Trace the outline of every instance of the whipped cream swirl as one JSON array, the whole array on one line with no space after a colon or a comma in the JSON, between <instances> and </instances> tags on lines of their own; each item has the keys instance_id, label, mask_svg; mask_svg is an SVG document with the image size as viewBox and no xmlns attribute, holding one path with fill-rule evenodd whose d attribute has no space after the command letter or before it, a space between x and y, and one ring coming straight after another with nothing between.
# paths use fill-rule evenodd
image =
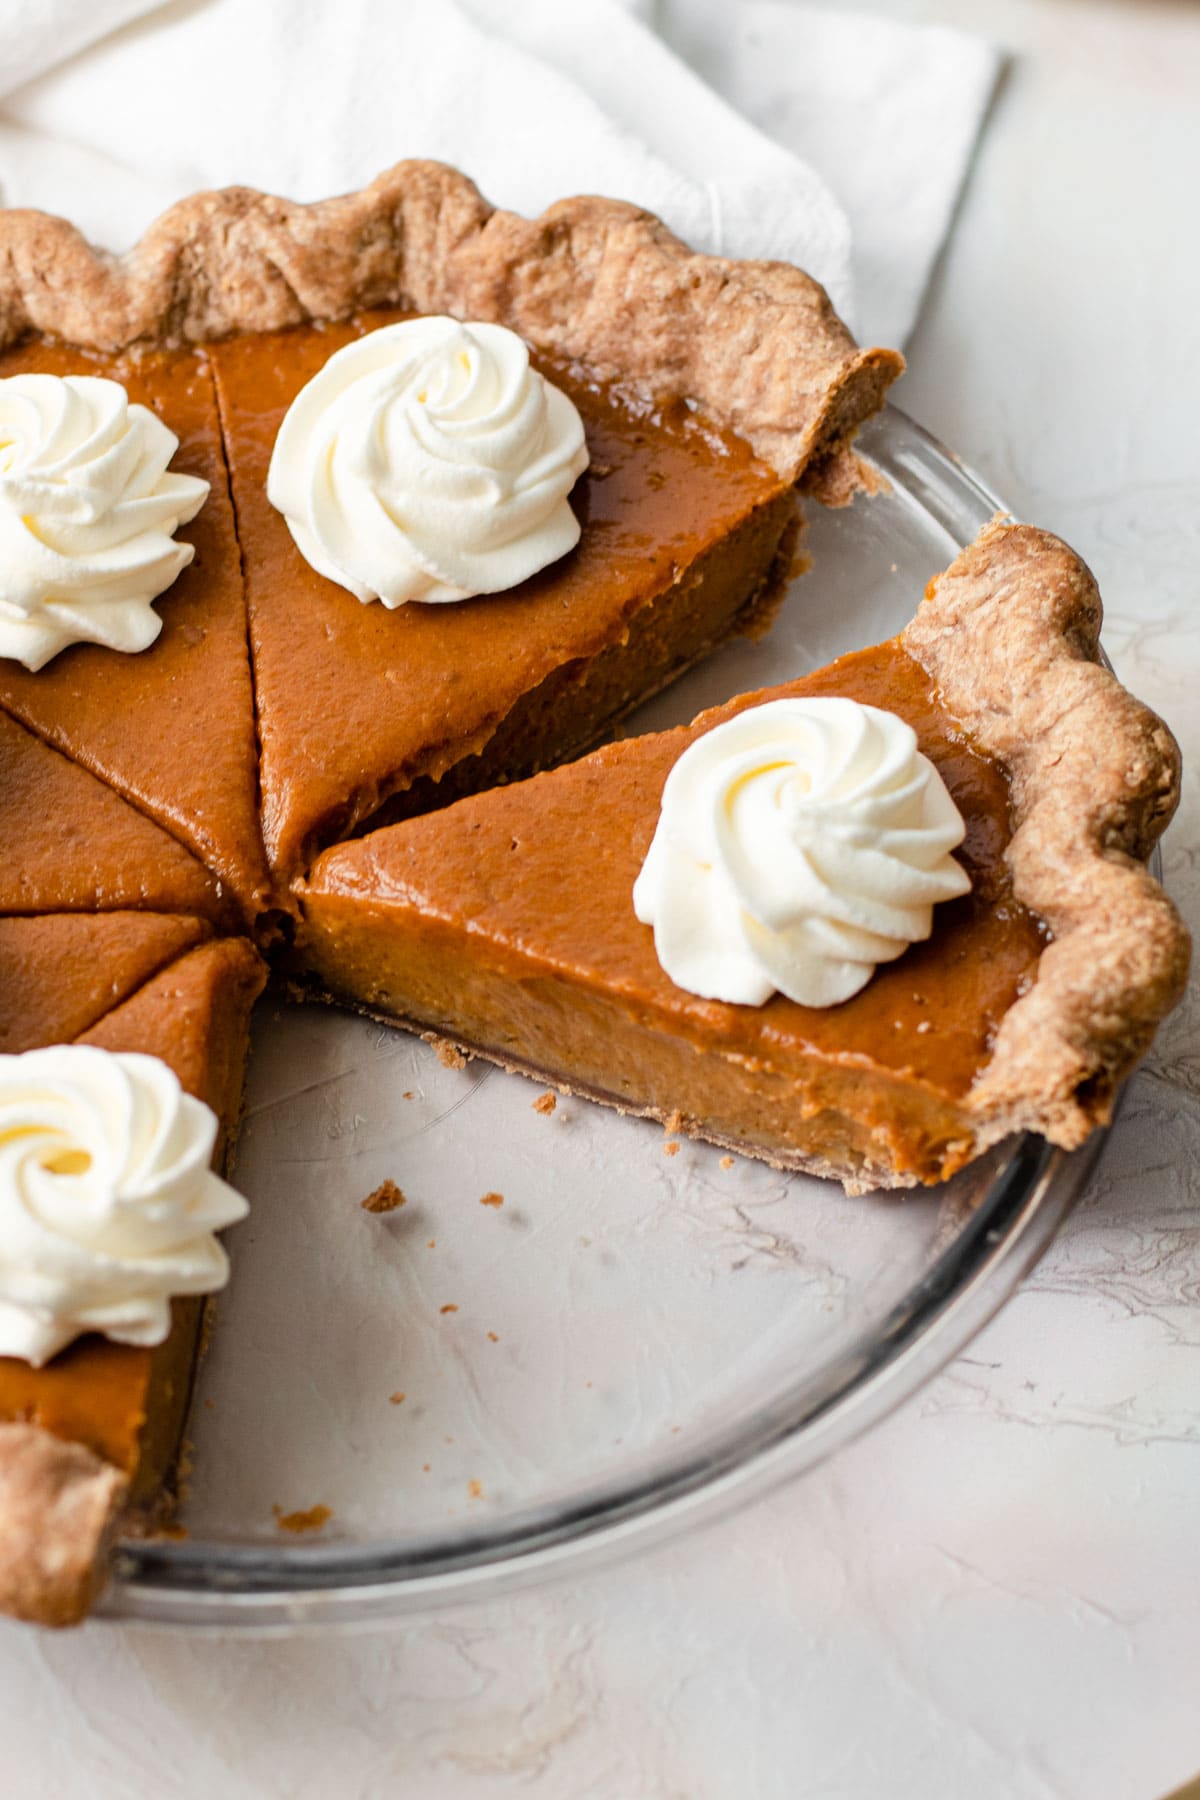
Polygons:
<instances>
[{"instance_id":1,"label":"whipped cream swirl","mask_svg":"<svg viewBox=\"0 0 1200 1800\"><path fill-rule=\"evenodd\" d=\"M206 480L168 470L179 439L145 406L130 403L124 387L109 378L32 373L0 379L0 657L12 658L34 672L73 642L94 642L125 653L145 650L159 634L162 623L151 604L193 559L193 546L174 541L174 531L197 514L210 489Z\"/></svg>"},{"instance_id":2,"label":"whipped cream swirl","mask_svg":"<svg viewBox=\"0 0 1200 1800\"><path fill-rule=\"evenodd\" d=\"M205 1294L225 1285L228 1259L212 1233L246 1216L247 1203L209 1168L218 1123L212 1109L183 1092L172 1070L157 1058L80 1046L58 1046L0 1058L0 1352L40 1365L84 1331L98 1331L120 1342L148 1346L162 1342L169 1332L171 1296Z\"/></svg>"},{"instance_id":3,"label":"whipped cream swirl","mask_svg":"<svg viewBox=\"0 0 1200 1800\"><path fill-rule=\"evenodd\" d=\"M803 1006L824 1007L844 1002L864 986L876 967L931 934L933 905L968 892L970 879L949 853L964 839L964 822L933 764L919 751L913 729L895 715L845 698L796 697L752 707L696 739L675 764L665 784L659 824L633 893L636 917L653 928L658 960L675 985L704 998L760 1006L777 990Z\"/></svg>"},{"instance_id":4,"label":"whipped cream swirl","mask_svg":"<svg viewBox=\"0 0 1200 1800\"><path fill-rule=\"evenodd\" d=\"M316 571L366 602L379 599L390 609L410 601L448 602L509 589L573 549L581 533L567 496L588 462L582 422L572 401L531 369L525 343L507 328L485 323L465 325L446 317L422 317L373 331L336 352L293 401L277 436L268 477L268 498L285 517L300 552Z\"/></svg>"}]
</instances>

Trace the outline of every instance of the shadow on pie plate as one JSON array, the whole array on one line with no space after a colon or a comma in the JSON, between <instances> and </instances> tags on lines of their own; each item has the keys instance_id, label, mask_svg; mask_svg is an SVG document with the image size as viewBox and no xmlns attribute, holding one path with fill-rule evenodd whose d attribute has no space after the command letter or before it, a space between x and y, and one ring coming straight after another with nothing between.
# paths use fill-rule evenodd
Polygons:
<instances>
[{"instance_id":1,"label":"shadow on pie plate","mask_svg":"<svg viewBox=\"0 0 1200 1800\"><path fill-rule=\"evenodd\" d=\"M169 1623L278 1628L401 1616L565 1571L712 1517L801 1472L891 1411L965 1345L1045 1248L1095 1163L1104 1134L1070 1155L1031 1137L1009 1140L939 1189L847 1199L838 1185L778 1171L568 1097L537 1105L540 1089L482 1063L446 1068L423 1042L329 1007L289 1007L270 997L260 1004L236 1179L254 1209L235 1237L234 1270L193 1409L194 1477L180 1518L187 1536L122 1546L103 1614ZM634 717L630 730L669 727L734 694L785 680L902 627L924 588L1001 504L904 415L888 408L860 437L888 490L841 513L809 508L813 571L795 587L765 641L736 641ZM391 1181L405 1201L373 1212L360 1203Z\"/></svg>"}]
</instances>

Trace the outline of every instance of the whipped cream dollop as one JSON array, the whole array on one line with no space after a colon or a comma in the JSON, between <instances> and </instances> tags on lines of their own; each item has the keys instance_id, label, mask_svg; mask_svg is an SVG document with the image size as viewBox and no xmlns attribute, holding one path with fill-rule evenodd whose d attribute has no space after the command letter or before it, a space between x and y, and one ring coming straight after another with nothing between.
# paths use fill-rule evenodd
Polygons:
<instances>
[{"instance_id":1,"label":"whipped cream dollop","mask_svg":"<svg viewBox=\"0 0 1200 1800\"><path fill-rule=\"evenodd\" d=\"M247 1203L209 1168L218 1123L211 1109L183 1091L173 1071L157 1058L80 1046L58 1046L0 1058L0 1352L40 1365L84 1331L98 1331L122 1343L151 1346L169 1334L171 1296L205 1294L225 1285L228 1259L212 1233L246 1216Z\"/></svg>"},{"instance_id":2,"label":"whipped cream dollop","mask_svg":"<svg viewBox=\"0 0 1200 1800\"><path fill-rule=\"evenodd\" d=\"M448 602L509 589L573 549L581 533L567 496L589 461L581 419L571 400L532 369L523 340L504 327L486 323L462 324L447 317L422 317L375 330L336 352L294 400L277 435L268 477L268 498L285 517L300 552L315 570L365 602L379 599L390 609L410 601Z\"/></svg>"},{"instance_id":3,"label":"whipped cream dollop","mask_svg":"<svg viewBox=\"0 0 1200 1800\"><path fill-rule=\"evenodd\" d=\"M94 642L122 652L141 652L157 638L162 622L151 604L193 559L193 546L174 541L174 532L197 513L210 491L207 481L168 470L180 441L147 407L130 402L124 386L108 378L29 373L0 379L0 654L36 671L71 643Z\"/></svg>"},{"instance_id":4,"label":"whipped cream dollop","mask_svg":"<svg viewBox=\"0 0 1200 1800\"><path fill-rule=\"evenodd\" d=\"M696 739L674 765L665 785L659 824L633 893L636 917L653 928L658 960L675 985L702 997L747 1005L762 1005L776 990L805 1006L824 1007L844 1002L863 987L879 965L931 934L933 905L968 892L970 879L950 853L964 839L964 822L933 764L919 751L914 730L894 714L841 697L784 698L748 709Z\"/></svg>"}]
</instances>

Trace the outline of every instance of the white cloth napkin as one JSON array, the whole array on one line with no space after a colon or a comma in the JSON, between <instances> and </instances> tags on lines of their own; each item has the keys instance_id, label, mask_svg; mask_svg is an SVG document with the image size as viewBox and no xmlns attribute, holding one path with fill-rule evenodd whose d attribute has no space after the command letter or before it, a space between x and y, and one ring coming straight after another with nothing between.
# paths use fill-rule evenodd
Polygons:
<instances>
[{"instance_id":1,"label":"white cloth napkin","mask_svg":"<svg viewBox=\"0 0 1200 1800\"><path fill-rule=\"evenodd\" d=\"M730 7L708 0L642 0L407 0L178 0L166 7L133 0L0 0L0 191L5 205L35 205L70 216L96 241L123 250L164 206L197 188L241 182L306 200L358 186L402 156L434 156L467 170L492 201L530 213L569 192L607 193L648 206L698 249L795 261L820 278L864 339L902 342L944 234L996 73L996 52L963 35L767 0ZM712 79L711 86L652 27L659 24Z\"/></svg>"}]
</instances>

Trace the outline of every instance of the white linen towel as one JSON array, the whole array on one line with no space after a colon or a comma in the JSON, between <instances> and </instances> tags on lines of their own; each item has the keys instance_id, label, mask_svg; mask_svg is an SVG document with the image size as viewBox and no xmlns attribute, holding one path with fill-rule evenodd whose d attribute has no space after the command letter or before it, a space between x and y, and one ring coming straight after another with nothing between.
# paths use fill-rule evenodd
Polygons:
<instances>
[{"instance_id":1,"label":"white linen towel","mask_svg":"<svg viewBox=\"0 0 1200 1800\"><path fill-rule=\"evenodd\" d=\"M698 249L795 261L819 278L864 340L903 342L951 213L996 73L996 52L960 34L771 0L724 6L713 0L639 0L630 9L610 0L228 0L0 0L0 199L67 214L94 240L118 250L129 246L160 209L197 188L242 182L305 200L358 186L402 156L434 156L465 169L493 202L530 213L569 192L600 192L645 204ZM659 23L717 84L712 87L651 28Z\"/></svg>"}]
</instances>

